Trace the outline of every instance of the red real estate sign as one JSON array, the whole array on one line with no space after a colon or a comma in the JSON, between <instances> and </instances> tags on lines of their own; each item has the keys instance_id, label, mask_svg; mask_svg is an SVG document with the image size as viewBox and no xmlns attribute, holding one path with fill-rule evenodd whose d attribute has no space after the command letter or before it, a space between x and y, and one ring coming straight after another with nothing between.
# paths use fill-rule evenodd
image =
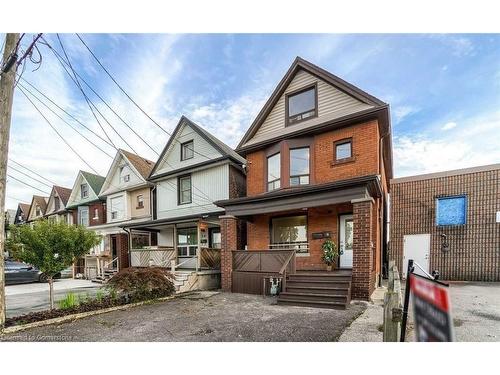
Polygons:
<instances>
[{"instance_id":1,"label":"red real estate sign","mask_svg":"<svg viewBox=\"0 0 500 375\"><path fill-rule=\"evenodd\" d=\"M422 342L448 342L453 341L453 322L450 310L450 301L448 288L435 281L413 274L410 274L410 292L412 297L416 337L417 341Z\"/></svg>"}]
</instances>

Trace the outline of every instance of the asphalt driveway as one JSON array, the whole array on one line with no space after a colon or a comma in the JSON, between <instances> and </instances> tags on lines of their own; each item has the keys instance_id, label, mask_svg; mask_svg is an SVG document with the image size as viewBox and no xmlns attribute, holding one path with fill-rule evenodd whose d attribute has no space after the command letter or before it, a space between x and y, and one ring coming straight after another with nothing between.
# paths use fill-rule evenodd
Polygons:
<instances>
[{"instance_id":1,"label":"asphalt driveway","mask_svg":"<svg viewBox=\"0 0 500 375\"><path fill-rule=\"evenodd\" d=\"M6 313L7 317L12 317L22 315L31 312L44 310L49 308L49 288L48 283L26 283L28 284L9 285L5 287L6 293L6 305L7 309ZM62 299L70 291L76 294L87 295L95 295L96 290L100 287L100 285L87 280L63 279L54 280L55 301Z\"/></svg>"},{"instance_id":2,"label":"asphalt driveway","mask_svg":"<svg viewBox=\"0 0 500 375\"><path fill-rule=\"evenodd\" d=\"M365 310L365 305L352 304L345 310L336 310L276 305L275 298L243 294L202 292L176 299L103 314L62 324L36 328L17 333L1 336L1 341L335 341L349 324Z\"/></svg>"}]
</instances>

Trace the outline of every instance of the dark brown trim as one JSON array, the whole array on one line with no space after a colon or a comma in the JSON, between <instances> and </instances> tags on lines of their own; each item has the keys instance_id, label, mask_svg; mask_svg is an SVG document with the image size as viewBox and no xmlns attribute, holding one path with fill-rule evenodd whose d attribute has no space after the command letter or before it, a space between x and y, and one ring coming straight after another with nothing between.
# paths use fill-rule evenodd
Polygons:
<instances>
[{"instance_id":1,"label":"dark brown trim","mask_svg":"<svg viewBox=\"0 0 500 375\"><path fill-rule=\"evenodd\" d=\"M346 138L339 140L333 142L333 160L332 165L334 165L346 163L350 162L355 161L354 145L353 138L354 137L348 137L350 138ZM338 159L337 158L337 147L344 144L348 144L346 143L350 143L351 149L351 156L346 158Z\"/></svg>"},{"instance_id":2,"label":"dark brown trim","mask_svg":"<svg viewBox=\"0 0 500 375\"><path fill-rule=\"evenodd\" d=\"M311 119L318 117L319 109L318 110L319 105L318 98L318 86L317 81L313 83L301 88L285 94L285 127L292 126ZM315 92L315 102L314 115L302 119L291 123L289 113L289 98L291 97L310 90L310 89L314 88ZM306 113L311 111L309 111L302 113L295 115L297 116Z\"/></svg>"},{"instance_id":3,"label":"dark brown trim","mask_svg":"<svg viewBox=\"0 0 500 375\"><path fill-rule=\"evenodd\" d=\"M288 178L287 185L288 187L292 187L291 182L292 177L299 177L299 181L302 176L308 176L309 180L310 181L306 184L293 185L293 187L309 185L311 184L311 177L312 165L311 156L312 152L311 147L310 145L305 145L303 146L293 147L289 147L288 150ZM291 172L291 152L294 150L299 150L301 149L308 149L309 151L309 156L308 163L309 173L306 175L292 175Z\"/></svg>"},{"instance_id":4,"label":"dark brown trim","mask_svg":"<svg viewBox=\"0 0 500 375\"><path fill-rule=\"evenodd\" d=\"M270 155L266 155L265 165L263 169L264 169L265 173L264 178L265 187L264 191L269 192L269 191L273 191L281 189L282 185L283 177L283 170L282 166L283 158L282 146L280 143L280 150ZM271 181L268 180L268 167L269 159L274 156L275 156L279 154L280 156L280 160L279 164L280 170L280 174L279 179L275 179ZM269 182L274 182L280 180L280 188L271 190L269 190Z\"/></svg>"},{"instance_id":5,"label":"dark brown trim","mask_svg":"<svg viewBox=\"0 0 500 375\"><path fill-rule=\"evenodd\" d=\"M178 176L177 179L177 191L178 205L192 204L193 197L192 190L193 192L192 178L191 174L184 174L186 175ZM181 202L181 179L187 178L188 176L190 180L190 201L188 202Z\"/></svg>"},{"instance_id":6,"label":"dark brown trim","mask_svg":"<svg viewBox=\"0 0 500 375\"><path fill-rule=\"evenodd\" d=\"M180 161L182 161L189 160L194 158L194 139L191 139L191 140L184 142L183 141L180 145ZM183 158L183 152L184 146L188 145L188 144L192 143L193 145L192 150L193 154L191 157L187 158Z\"/></svg>"}]
</instances>

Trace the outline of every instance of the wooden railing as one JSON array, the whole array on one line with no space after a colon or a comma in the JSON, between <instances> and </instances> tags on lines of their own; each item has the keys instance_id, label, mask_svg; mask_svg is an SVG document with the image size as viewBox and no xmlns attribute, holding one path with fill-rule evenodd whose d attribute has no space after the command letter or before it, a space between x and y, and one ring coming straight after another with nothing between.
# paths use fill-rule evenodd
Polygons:
<instances>
[{"instance_id":1,"label":"wooden railing","mask_svg":"<svg viewBox=\"0 0 500 375\"><path fill-rule=\"evenodd\" d=\"M221 250L214 248L200 248L200 269L220 269L221 261Z\"/></svg>"},{"instance_id":2,"label":"wooden railing","mask_svg":"<svg viewBox=\"0 0 500 375\"><path fill-rule=\"evenodd\" d=\"M151 266L168 267L171 260L175 260L177 257L176 251L173 247L159 246L150 246L144 248L132 249L130 250L131 256L131 265L137 267L147 267Z\"/></svg>"},{"instance_id":3,"label":"wooden railing","mask_svg":"<svg viewBox=\"0 0 500 375\"><path fill-rule=\"evenodd\" d=\"M232 251L233 259L233 269L232 278L233 292L257 294L265 293L265 287L263 291L263 285L265 285L265 280L270 277L277 277L282 279L282 283L288 273L294 273L296 269L296 254L295 250L270 250L261 250L255 251L251 250L237 251Z\"/></svg>"}]
</instances>

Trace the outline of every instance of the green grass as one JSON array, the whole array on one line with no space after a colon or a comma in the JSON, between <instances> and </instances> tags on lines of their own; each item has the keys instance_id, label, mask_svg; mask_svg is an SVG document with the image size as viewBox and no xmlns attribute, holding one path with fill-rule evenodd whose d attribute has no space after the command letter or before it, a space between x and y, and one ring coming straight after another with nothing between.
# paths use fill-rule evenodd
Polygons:
<instances>
[{"instance_id":1,"label":"green grass","mask_svg":"<svg viewBox=\"0 0 500 375\"><path fill-rule=\"evenodd\" d=\"M70 292L65 295L65 297L57 302L58 304L59 309L66 310L66 309L70 309L79 305L79 300L78 296L71 292Z\"/></svg>"}]
</instances>

